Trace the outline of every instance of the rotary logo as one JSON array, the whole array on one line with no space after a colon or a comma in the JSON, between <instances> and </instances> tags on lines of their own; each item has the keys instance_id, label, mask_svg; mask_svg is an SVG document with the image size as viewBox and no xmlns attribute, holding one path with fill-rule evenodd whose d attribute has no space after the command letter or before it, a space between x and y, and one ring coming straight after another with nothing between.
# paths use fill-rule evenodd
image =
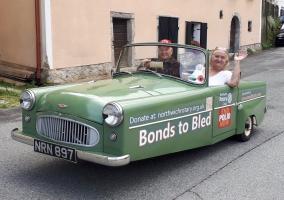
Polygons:
<instances>
[{"instance_id":1,"label":"rotary logo","mask_svg":"<svg viewBox=\"0 0 284 200\"><path fill-rule=\"evenodd\" d=\"M220 93L219 100L219 101L221 104L222 105L227 105L232 103L233 101L233 97L232 93Z\"/></svg>"}]
</instances>

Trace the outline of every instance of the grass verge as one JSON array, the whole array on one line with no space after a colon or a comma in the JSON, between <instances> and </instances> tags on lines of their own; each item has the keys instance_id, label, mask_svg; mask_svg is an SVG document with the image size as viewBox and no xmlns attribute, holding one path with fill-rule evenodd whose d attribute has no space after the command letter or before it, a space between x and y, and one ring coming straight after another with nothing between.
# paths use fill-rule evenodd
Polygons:
<instances>
[{"instance_id":1,"label":"grass verge","mask_svg":"<svg viewBox=\"0 0 284 200\"><path fill-rule=\"evenodd\" d=\"M1 82L0 83L0 109L4 109L16 107L20 106L19 100L21 92L25 89L28 88L35 87L34 85L16 86L12 84Z\"/></svg>"}]
</instances>

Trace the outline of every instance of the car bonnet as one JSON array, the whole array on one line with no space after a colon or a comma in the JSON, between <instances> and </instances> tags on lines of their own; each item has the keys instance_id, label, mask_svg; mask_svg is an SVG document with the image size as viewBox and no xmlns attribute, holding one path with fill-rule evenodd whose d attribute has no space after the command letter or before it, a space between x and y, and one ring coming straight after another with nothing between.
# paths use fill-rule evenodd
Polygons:
<instances>
[{"instance_id":1,"label":"car bonnet","mask_svg":"<svg viewBox=\"0 0 284 200\"><path fill-rule=\"evenodd\" d=\"M162 95L178 93L188 91L195 88L187 84L169 77L162 77L160 78L155 75L143 75L126 76L121 76L117 78L95 82L91 82L75 85L71 87L60 89L60 87L56 90L44 94L38 101L36 108L38 112L58 112L83 118L100 123L102 123L102 112L103 108L107 103L125 101L136 99L144 99Z\"/></svg>"}]
</instances>

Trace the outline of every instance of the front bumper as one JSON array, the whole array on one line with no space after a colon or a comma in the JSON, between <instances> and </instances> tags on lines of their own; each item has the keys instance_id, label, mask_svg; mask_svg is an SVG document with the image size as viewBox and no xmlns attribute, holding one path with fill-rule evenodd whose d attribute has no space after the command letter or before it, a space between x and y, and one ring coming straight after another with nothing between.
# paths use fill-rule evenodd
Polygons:
<instances>
[{"instance_id":1,"label":"front bumper","mask_svg":"<svg viewBox=\"0 0 284 200\"><path fill-rule=\"evenodd\" d=\"M77 158L87 161L103 165L109 166L113 166L113 167L117 166L121 166L129 164L130 160L130 156L129 155L119 156L118 157L112 156L108 156L91 153L78 150L76 150L77 154ZM34 146L34 138L24 135L20 132L18 128L16 128L11 131L11 137L15 140L22 143L29 145Z\"/></svg>"}]
</instances>

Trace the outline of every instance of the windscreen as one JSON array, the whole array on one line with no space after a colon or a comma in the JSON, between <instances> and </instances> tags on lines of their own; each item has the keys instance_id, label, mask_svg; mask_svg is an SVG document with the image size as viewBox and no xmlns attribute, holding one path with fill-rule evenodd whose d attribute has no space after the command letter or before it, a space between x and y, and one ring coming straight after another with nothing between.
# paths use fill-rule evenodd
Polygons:
<instances>
[{"instance_id":1,"label":"windscreen","mask_svg":"<svg viewBox=\"0 0 284 200\"><path fill-rule=\"evenodd\" d=\"M164 75L172 76L195 84L204 84L206 79L206 57L204 53L200 50L189 48L172 46L160 45L142 45L137 46L133 46L125 47L122 52L117 66L118 71L123 72L135 72L139 71L141 72L150 71Z\"/></svg>"}]
</instances>

